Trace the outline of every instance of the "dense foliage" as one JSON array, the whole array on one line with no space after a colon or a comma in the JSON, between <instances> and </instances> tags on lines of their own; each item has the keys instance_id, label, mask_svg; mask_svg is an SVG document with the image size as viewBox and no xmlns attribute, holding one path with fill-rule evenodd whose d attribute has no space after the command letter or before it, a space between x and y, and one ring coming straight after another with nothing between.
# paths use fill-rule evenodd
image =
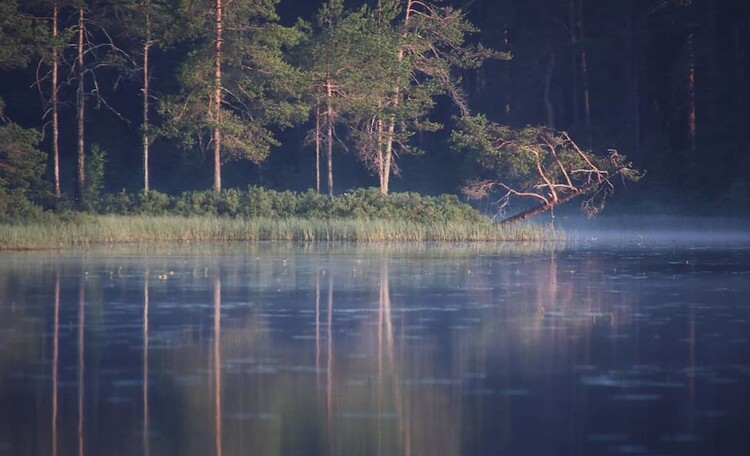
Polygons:
<instances>
[{"instance_id":1,"label":"dense foliage","mask_svg":"<svg viewBox=\"0 0 750 456\"><path fill-rule=\"evenodd\" d=\"M551 138L571 137L586 156L607 161L607 150L620 150L649 175L637 188L651 205L678 200L693 208L696 202L727 207L740 214L750 208L748 137L743 128L750 120L750 91L745 79L750 69L750 12L745 2L639 0L631 2L598 2L591 0L410 0L294 2L283 0L0 0L0 126L3 130L1 216L12 218L50 207L102 211L102 204L126 197L113 191L126 187L130 201L140 198L138 191L156 189L172 195L212 188L217 191L253 185L300 192L313 188L333 195L352 188L377 186L381 191L419 191L431 194L455 193L469 181L488 177L487 157L450 149L451 129L460 133L475 110L518 142L534 145L534 131L548 131ZM529 156L505 148L493 177L500 182L522 181L520 171L529 169ZM527 173L523 188L539 186L538 176Z\"/></svg>"},{"instance_id":2,"label":"dense foliage","mask_svg":"<svg viewBox=\"0 0 750 456\"><path fill-rule=\"evenodd\" d=\"M383 195L376 189L359 189L331 197L319 194L311 190L304 193L280 192L251 186L248 190L228 189L220 192L208 191L187 192L174 196L154 191L131 194L124 192L106 195L98 206L98 212L104 214L135 215L224 216L231 217L283 219L288 218L317 219L375 219L438 223L459 221L470 223L486 222L486 218L470 206L461 202L453 194L436 197L422 196L415 193L395 193L391 195Z\"/></svg>"}]
</instances>

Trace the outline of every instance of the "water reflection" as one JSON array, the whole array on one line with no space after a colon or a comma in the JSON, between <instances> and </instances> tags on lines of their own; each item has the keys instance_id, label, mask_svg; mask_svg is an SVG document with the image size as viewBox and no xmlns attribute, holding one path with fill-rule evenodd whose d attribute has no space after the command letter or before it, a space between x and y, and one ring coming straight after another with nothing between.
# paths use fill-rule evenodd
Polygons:
<instances>
[{"instance_id":1,"label":"water reflection","mask_svg":"<svg viewBox=\"0 0 750 456\"><path fill-rule=\"evenodd\" d=\"M61 287L59 270L55 273L54 294L53 338L52 371L52 413L51 438L52 442L51 455L57 456L58 452L58 399L59 377L58 373L59 369L60 308L60 293Z\"/></svg>"},{"instance_id":2,"label":"water reflection","mask_svg":"<svg viewBox=\"0 0 750 456\"><path fill-rule=\"evenodd\" d=\"M348 455L597 454L631 452L670 454L744 454L748 400L742 392L750 385L750 357L747 334L750 324L750 252L552 250L529 252L430 249L300 249L272 247L234 255L168 254L45 258L17 256L0 265L0 454L179 454ZM689 254L690 267L679 269L669 263ZM721 264L732 264L727 274L705 273Z\"/></svg>"},{"instance_id":3,"label":"water reflection","mask_svg":"<svg viewBox=\"0 0 750 456\"><path fill-rule=\"evenodd\" d=\"M85 311L86 287L85 280L82 276L79 281L78 316L78 331L77 384L78 412L78 425L77 429L78 445L78 456L84 456L84 398L85 385L84 384L85 362Z\"/></svg>"},{"instance_id":4,"label":"water reflection","mask_svg":"<svg viewBox=\"0 0 750 456\"><path fill-rule=\"evenodd\" d=\"M215 443L215 455L222 456L222 368L221 345L221 281L217 276L213 281L213 317L214 321L213 332L213 363L212 367L214 387L214 421Z\"/></svg>"},{"instance_id":5,"label":"water reflection","mask_svg":"<svg viewBox=\"0 0 750 456\"><path fill-rule=\"evenodd\" d=\"M143 352L142 356L143 362L143 376L142 380L143 384L143 456L150 456L150 432L149 428L150 424L149 403L149 305L150 301L149 288L149 271L146 270L143 283Z\"/></svg>"}]
</instances>

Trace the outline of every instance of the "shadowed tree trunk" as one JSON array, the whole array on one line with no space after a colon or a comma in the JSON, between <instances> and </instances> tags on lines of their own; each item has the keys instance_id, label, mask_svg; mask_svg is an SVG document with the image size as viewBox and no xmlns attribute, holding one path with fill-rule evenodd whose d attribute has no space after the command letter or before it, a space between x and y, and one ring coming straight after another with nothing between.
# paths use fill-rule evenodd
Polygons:
<instances>
[{"instance_id":1,"label":"shadowed tree trunk","mask_svg":"<svg viewBox=\"0 0 750 456\"><path fill-rule=\"evenodd\" d=\"M547 125L551 128L555 128L554 106L551 99L551 91L552 79L555 62L555 55L553 50L549 50L549 58L544 81L544 101L547 120Z\"/></svg>"},{"instance_id":2,"label":"shadowed tree trunk","mask_svg":"<svg viewBox=\"0 0 750 456\"><path fill-rule=\"evenodd\" d=\"M570 42L571 95L572 121L574 124L578 121L580 116L579 107L579 86L578 63L578 42L576 32L576 10L576 0L571 0L569 7L569 20Z\"/></svg>"},{"instance_id":3,"label":"shadowed tree trunk","mask_svg":"<svg viewBox=\"0 0 750 456\"><path fill-rule=\"evenodd\" d=\"M585 35L583 21L583 0L578 0L578 18L579 34L582 45L580 54L581 72L583 87L583 103L586 133L587 145L590 150L593 146L592 129L590 100L589 77L587 54L585 47Z\"/></svg>"}]
</instances>

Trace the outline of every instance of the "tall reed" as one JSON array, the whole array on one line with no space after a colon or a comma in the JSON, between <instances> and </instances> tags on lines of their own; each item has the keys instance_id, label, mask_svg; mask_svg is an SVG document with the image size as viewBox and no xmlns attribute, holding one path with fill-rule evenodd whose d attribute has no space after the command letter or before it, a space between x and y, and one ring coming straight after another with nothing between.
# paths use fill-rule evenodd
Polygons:
<instances>
[{"instance_id":1,"label":"tall reed","mask_svg":"<svg viewBox=\"0 0 750 456\"><path fill-rule=\"evenodd\" d=\"M533 225L516 225L505 227L489 222L484 223L468 222L444 222L426 223L409 221L356 219L308 219L228 218L212 216L191 217L167 216L127 216L106 215L91 217L75 222L31 222L23 225L9 224L0 224L0 250L12 250L48 249L113 244L145 243L206 242L257 241L298 241L309 242L332 241L381 242L438 241L458 242L477 241L537 241L552 240L560 236L553 231Z\"/></svg>"}]
</instances>

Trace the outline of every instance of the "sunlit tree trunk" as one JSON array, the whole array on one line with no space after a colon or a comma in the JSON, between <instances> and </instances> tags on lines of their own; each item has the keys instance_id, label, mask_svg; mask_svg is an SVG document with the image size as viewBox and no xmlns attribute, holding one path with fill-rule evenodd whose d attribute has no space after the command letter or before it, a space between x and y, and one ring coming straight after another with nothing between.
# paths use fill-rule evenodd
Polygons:
<instances>
[{"instance_id":1,"label":"sunlit tree trunk","mask_svg":"<svg viewBox=\"0 0 750 456\"><path fill-rule=\"evenodd\" d=\"M321 132L320 109L320 102L319 98L316 98L315 111L315 139L314 137L315 145L315 157L316 191L318 193L320 193L320 180L321 146Z\"/></svg>"},{"instance_id":2,"label":"sunlit tree trunk","mask_svg":"<svg viewBox=\"0 0 750 456\"><path fill-rule=\"evenodd\" d=\"M57 44L57 40L59 36L59 28L58 24L59 18L59 4L58 0L53 0L52 36L54 41L52 52L52 79L51 83L52 103L52 146L53 162L54 186L55 198L61 199L60 170L59 143L58 91L59 79L59 50Z\"/></svg>"},{"instance_id":3,"label":"sunlit tree trunk","mask_svg":"<svg viewBox=\"0 0 750 456\"><path fill-rule=\"evenodd\" d=\"M383 153L383 166L381 186L380 190L382 194L387 195L389 191L389 178L391 173L393 148L395 129L395 120L392 116L388 123L388 129L386 133L386 138L385 149Z\"/></svg>"},{"instance_id":4,"label":"sunlit tree trunk","mask_svg":"<svg viewBox=\"0 0 750 456\"><path fill-rule=\"evenodd\" d=\"M223 11L222 0L215 0L215 45L214 68L214 91L212 103L213 114L212 116L215 123L213 130L214 154L213 152L214 170L213 187L216 192L220 192L222 187L221 178L221 139L222 95L222 55Z\"/></svg>"},{"instance_id":5,"label":"sunlit tree trunk","mask_svg":"<svg viewBox=\"0 0 750 456\"><path fill-rule=\"evenodd\" d=\"M332 167L333 159L333 130L334 120L333 97L333 90L331 77L329 74L326 78L326 149L327 171L327 189L329 197L333 195L333 171Z\"/></svg>"},{"instance_id":6,"label":"sunlit tree trunk","mask_svg":"<svg viewBox=\"0 0 750 456\"><path fill-rule=\"evenodd\" d=\"M383 177L385 173L384 162L384 150L383 152L384 142L383 120L379 115L375 120L376 124L376 160L379 182L379 188L383 188ZM379 100L377 106L379 112L382 107L382 103Z\"/></svg>"},{"instance_id":7,"label":"sunlit tree trunk","mask_svg":"<svg viewBox=\"0 0 750 456\"><path fill-rule=\"evenodd\" d=\"M84 135L85 131L84 123L85 119L85 103L84 66L84 38L85 34L84 23L84 9L79 7L77 51L77 61L76 70L78 81L76 106L77 112L77 146L76 179L75 192L74 199L79 207L84 207L85 203L85 139Z\"/></svg>"},{"instance_id":8,"label":"sunlit tree trunk","mask_svg":"<svg viewBox=\"0 0 750 456\"><path fill-rule=\"evenodd\" d=\"M144 191L148 192L150 190L149 173L149 146L150 139L149 135L150 131L149 116L150 78L149 71L149 59L150 49L152 45L151 36L151 28L150 3L148 0L145 5L146 33L146 38L143 47L143 117L142 134Z\"/></svg>"},{"instance_id":9,"label":"sunlit tree trunk","mask_svg":"<svg viewBox=\"0 0 750 456\"><path fill-rule=\"evenodd\" d=\"M395 139L396 118L392 114L387 120L387 124L385 133L382 166L382 173L380 177L380 192L387 195L389 191L389 180L392 164L393 146ZM404 26L408 27L413 8L417 2L416 0L407 0L406 5L404 21ZM396 84L393 88L393 97L392 102L394 107L398 107L400 103L401 91L400 85ZM397 56L399 62L403 60L404 56L404 48L399 48Z\"/></svg>"}]
</instances>

